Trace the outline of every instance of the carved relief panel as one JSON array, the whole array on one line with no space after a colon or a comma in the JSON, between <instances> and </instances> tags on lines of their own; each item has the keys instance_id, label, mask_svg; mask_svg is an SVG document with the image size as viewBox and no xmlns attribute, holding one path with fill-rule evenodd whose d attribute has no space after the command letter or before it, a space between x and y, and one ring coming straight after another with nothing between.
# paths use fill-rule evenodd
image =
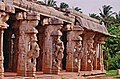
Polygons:
<instances>
[{"instance_id":1,"label":"carved relief panel","mask_svg":"<svg viewBox=\"0 0 120 79\"><path fill-rule=\"evenodd\" d=\"M82 37L81 36L77 36L74 40L75 44L74 47L73 60L74 68L77 68L75 69L73 70L79 72L80 72L81 64L81 60L83 56L82 43Z\"/></svg>"},{"instance_id":2,"label":"carved relief panel","mask_svg":"<svg viewBox=\"0 0 120 79\"><path fill-rule=\"evenodd\" d=\"M60 30L56 30L58 31L53 31L52 34L52 68L56 70L56 68L59 72L61 68L61 63L63 56L64 47L63 43L60 39L61 35L62 37L62 32L61 34Z\"/></svg>"},{"instance_id":3,"label":"carved relief panel","mask_svg":"<svg viewBox=\"0 0 120 79\"><path fill-rule=\"evenodd\" d=\"M94 42L94 38L95 34L93 33L90 34L92 35L88 35L87 42L87 70L93 70L93 61L95 57L96 52L95 51L93 46Z\"/></svg>"}]
</instances>

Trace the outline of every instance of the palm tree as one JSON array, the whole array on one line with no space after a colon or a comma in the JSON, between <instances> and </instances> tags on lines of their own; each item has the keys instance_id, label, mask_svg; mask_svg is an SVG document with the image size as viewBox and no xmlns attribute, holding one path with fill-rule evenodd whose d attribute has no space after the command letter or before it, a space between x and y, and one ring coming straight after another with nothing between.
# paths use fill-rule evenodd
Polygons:
<instances>
[{"instance_id":1,"label":"palm tree","mask_svg":"<svg viewBox=\"0 0 120 79\"><path fill-rule=\"evenodd\" d=\"M60 4L60 8L63 9L68 9L69 7L69 5L67 3L63 2L61 3Z\"/></svg>"},{"instance_id":2,"label":"palm tree","mask_svg":"<svg viewBox=\"0 0 120 79\"><path fill-rule=\"evenodd\" d=\"M76 7L73 9L79 12L82 13L81 8L77 7Z\"/></svg>"},{"instance_id":3,"label":"palm tree","mask_svg":"<svg viewBox=\"0 0 120 79\"><path fill-rule=\"evenodd\" d=\"M100 20L100 16L96 15L98 14L93 13L91 14L89 14L89 16L98 20Z\"/></svg>"},{"instance_id":4,"label":"palm tree","mask_svg":"<svg viewBox=\"0 0 120 79\"><path fill-rule=\"evenodd\" d=\"M114 23L116 24L114 25L120 28L120 10L118 14L116 12L115 18L115 22Z\"/></svg>"},{"instance_id":5,"label":"palm tree","mask_svg":"<svg viewBox=\"0 0 120 79\"><path fill-rule=\"evenodd\" d=\"M116 13L114 12L112 12L112 7L110 5L106 6L108 5L104 5L103 7L102 5L102 9L103 10L99 9L100 11L99 15L100 13L100 17L102 21L103 23L104 21L105 26L108 27L110 25L108 24L112 24L110 23L114 21L112 21L113 19L112 15Z\"/></svg>"}]
</instances>

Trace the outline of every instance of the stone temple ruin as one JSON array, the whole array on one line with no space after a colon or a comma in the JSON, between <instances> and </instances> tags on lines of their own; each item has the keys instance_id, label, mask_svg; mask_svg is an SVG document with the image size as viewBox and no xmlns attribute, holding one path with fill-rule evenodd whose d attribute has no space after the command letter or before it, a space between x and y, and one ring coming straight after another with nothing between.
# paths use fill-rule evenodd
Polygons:
<instances>
[{"instance_id":1,"label":"stone temple ruin","mask_svg":"<svg viewBox=\"0 0 120 79\"><path fill-rule=\"evenodd\" d=\"M38 79L46 79L44 75L47 74L53 74L57 75L57 77L51 79L62 79L63 75L72 73L72 75L77 74L81 75L100 74L105 73L103 62L102 43L103 45L107 37L111 36L108 32L104 25L100 24L100 22L81 13L72 10L64 11L65 12L61 11L55 9L55 8L42 5L40 5L33 2L36 0L0 0L0 79L5 79L6 75L7 72L15 73L15 76L30 77L35 77L39 75L42 77ZM66 76L70 77L70 74Z\"/></svg>"}]
</instances>

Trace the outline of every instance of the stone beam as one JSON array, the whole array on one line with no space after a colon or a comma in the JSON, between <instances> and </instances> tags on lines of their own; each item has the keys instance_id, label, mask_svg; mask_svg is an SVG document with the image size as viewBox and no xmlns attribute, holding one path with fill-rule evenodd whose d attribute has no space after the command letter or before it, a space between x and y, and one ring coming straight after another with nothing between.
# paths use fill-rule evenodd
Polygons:
<instances>
[{"instance_id":1,"label":"stone beam","mask_svg":"<svg viewBox=\"0 0 120 79\"><path fill-rule=\"evenodd\" d=\"M20 1L22 0L14 0L13 2L13 6L14 4L16 8L19 8L26 11L32 10L30 11L35 11L42 15L53 18L54 17L60 19L58 20L62 20L66 22L71 23L75 21L74 18L76 18L72 16L68 16L64 15L65 13L57 10L52 7L45 6L34 3L29 1L24 0Z\"/></svg>"}]
</instances>

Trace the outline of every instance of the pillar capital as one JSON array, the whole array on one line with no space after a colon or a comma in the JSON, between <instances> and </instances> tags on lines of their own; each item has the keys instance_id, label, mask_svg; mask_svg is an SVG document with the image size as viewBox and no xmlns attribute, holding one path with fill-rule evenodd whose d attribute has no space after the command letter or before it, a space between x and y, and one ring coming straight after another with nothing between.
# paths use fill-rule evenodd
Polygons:
<instances>
[{"instance_id":1,"label":"pillar capital","mask_svg":"<svg viewBox=\"0 0 120 79\"><path fill-rule=\"evenodd\" d=\"M8 14L4 12L0 12L0 29L6 29L8 27L10 26L5 22L9 19L9 14Z\"/></svg>"},{"instance_id":2,"label":"pillar capital","mask_svg":"<svg viewBox=\"0 0 120 79\"><path fill-rule=\"evenodd\" d=\"M63 23L63 21L59 19L55 18L44 18L43 21L43 25L62 25Z\"/></svg>"},{"instance_id":3,"label":"pillar capital","mask_svg":"<svg viewBox=\"0 0 120 79\"><path fill-rule=\"evenodd\" d=\"M33 12L27 12L27 20L32 21L36 20L40 20L40 14L36 12L32 11Z\"/></svg>"}]
</instances>

